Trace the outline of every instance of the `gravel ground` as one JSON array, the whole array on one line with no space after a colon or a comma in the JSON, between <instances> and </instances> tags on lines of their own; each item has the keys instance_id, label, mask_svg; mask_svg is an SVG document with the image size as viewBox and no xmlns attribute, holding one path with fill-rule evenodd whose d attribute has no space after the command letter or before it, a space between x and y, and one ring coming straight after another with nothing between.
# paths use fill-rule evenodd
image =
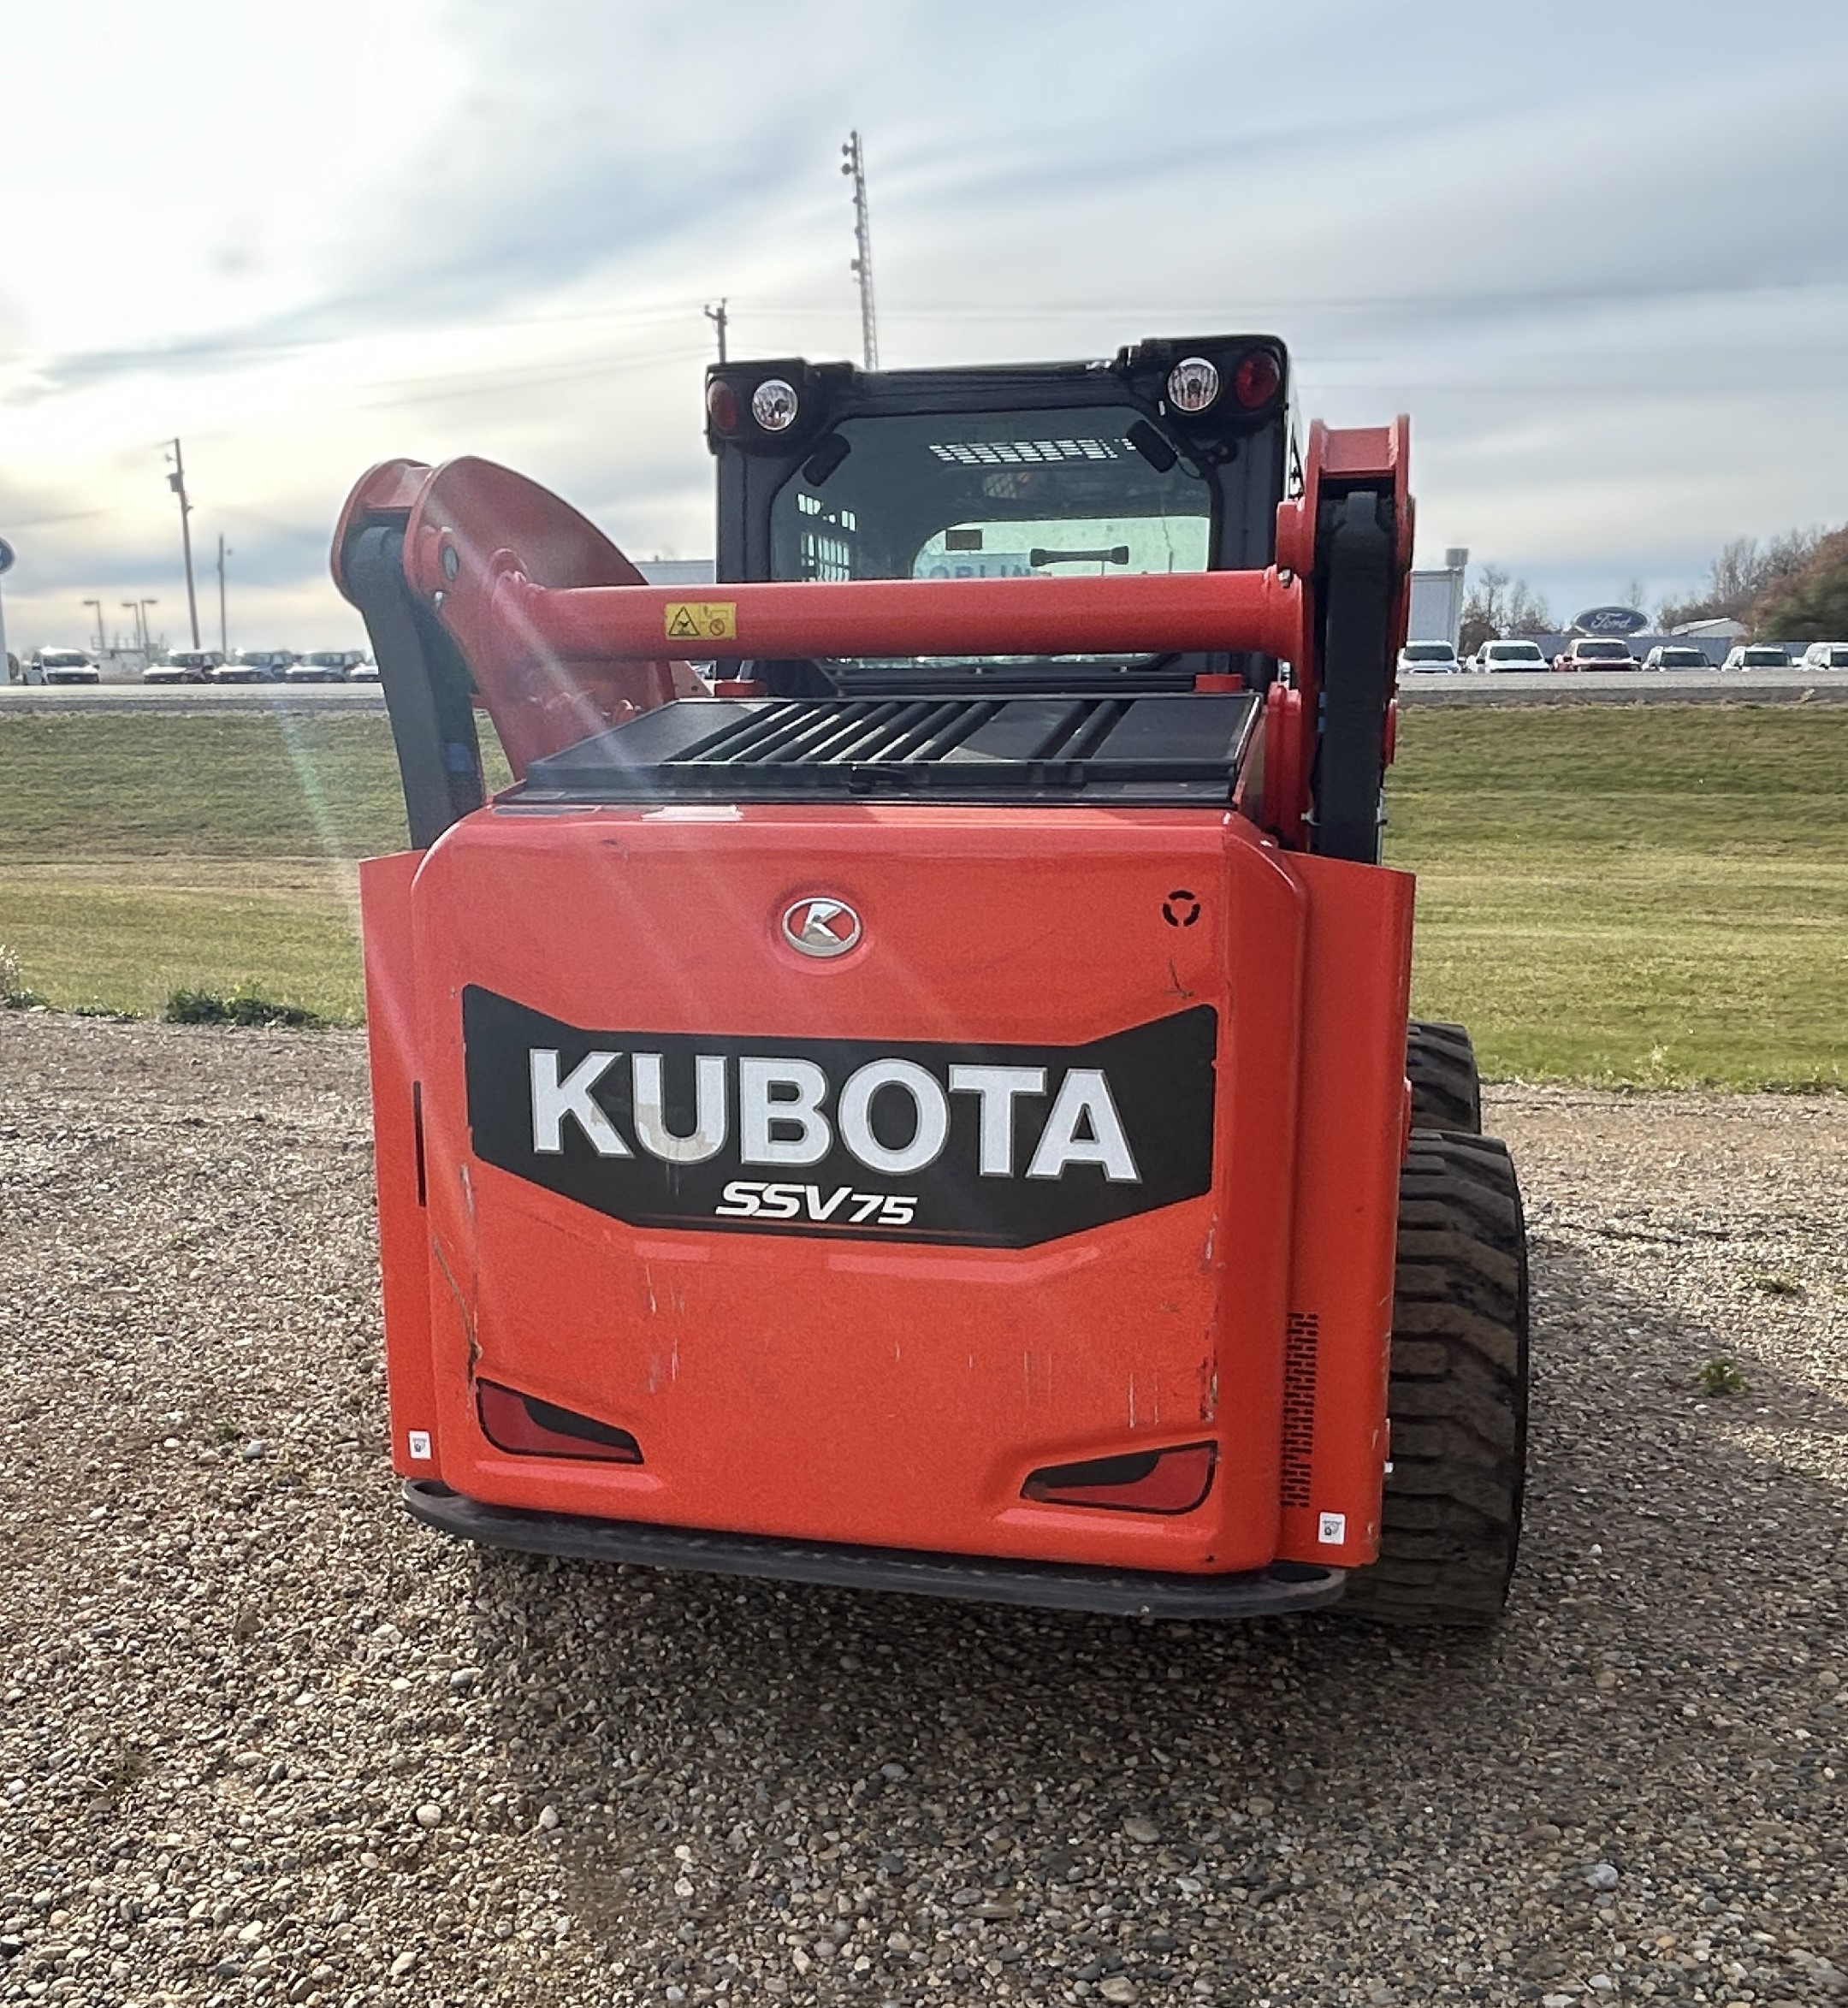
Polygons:
<instances>
[{"instance_id":1,"label":"gravel ground","mask_svg":"<svg viewBox=\"0 0 1848 2008\"><path fill-rule=\"evenodd\" d=\"M0 1632L0 2002L346 2004L1034 2003L1815 2002L1848 1999L1848 1786L1842 1621L1848 1434L1840 1100L1502 1091L1492 1115L1518 1148L1537 1236L1537 1407L1527 1547L1509 1620L1489 1641L1382 1633L1330 1618L1191 1629L549 1564L453 1547L402 1517L385 1466L361 1043L352 1034L264 1036L33 1015L0 1022L0 1508L9 1575ZM1744 1391L1703 1393L1702 1367L1735 1359Z\"/></svg>"}]
</instances>

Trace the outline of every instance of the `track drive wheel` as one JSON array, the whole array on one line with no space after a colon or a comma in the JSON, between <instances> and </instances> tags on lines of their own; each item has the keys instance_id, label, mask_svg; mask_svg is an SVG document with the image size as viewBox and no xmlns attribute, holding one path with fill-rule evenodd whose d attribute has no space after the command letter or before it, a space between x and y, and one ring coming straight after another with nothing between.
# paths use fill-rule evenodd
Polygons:
<instances>
[{"instance_id":1,"label":"track drive wheel","mask_svg":"<svg viewBox=\"0 0 1848 2008\"><path fill-rule=\"evenodd\" d=\"M1482 1127L1480 1085L1472 1040L1466 1028L1458 1024L1413 1020L1407 1028L1407 1069L1413 1095L1412 1127L1480 1134Z\"/></svg>"},{"instance_id":2,"label":"track drive wheel","mask_svg":"<svg viewBox=\"0 0 1848 2008\"><path fill-rule=\"evenodd\" d=\"M1528 1286L1525 1233L1519 1185L1505 1145L1476 1135L1417 1129L1401 1178L1389 1395L1392 1468L1385 1481L1381 1555L1374 1566L1352 1573L1342 1608L1371 1620L1424 1626L1489 1626L1502 1613L1519 1543L1524 1488L1528 1380Z\"/></svg>"}]
</instances>

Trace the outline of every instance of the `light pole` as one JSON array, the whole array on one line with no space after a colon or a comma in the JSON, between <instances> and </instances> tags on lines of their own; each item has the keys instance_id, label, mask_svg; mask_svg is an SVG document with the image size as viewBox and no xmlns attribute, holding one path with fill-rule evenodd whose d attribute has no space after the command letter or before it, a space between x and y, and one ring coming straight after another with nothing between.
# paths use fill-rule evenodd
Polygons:
<instances>
[{"instance_id":1,"label":"light pole","mask_svg":"<svg viewBox=\"0 0 1848 2008\"><path fill-rule=\"evenodd\" d=\"M134 600L120 603L123 608L131 612L134 648L144 655L145 667L145 649L143 639L139 603Z\"/></svg>"},{"instance_id":2,"label":"light pole","mask_svg":"<svg viewBox=\"0 0 1848 2008\"><path fill-rule=\"evenodd\" d=\"M141 620L144 647L149 656L152 655L151 625L147 616L146 609L158 603L157 597L149 596L139 601L138 604L141 611Z\"/></svg>"},{"instance_id":3,"label":"light pole","mask_svg":"<svg viewBox=\"0 0 1848 2008\"><path fill-rule=\"evenodd\" d=\"M107 655L107 645L103 601L97 598L84 599L82 604L87 608L94 609L96 616L98 655Z\"/></svg>"},{"instance_id":4,"label":"light pole","mask_svg":"<svg viewBox=\"0 0 1848 2008\"><path fill-rule=\"evenodd\" d=\"M176 436L171 442L171 456L175 469L168 477L169 485L178 498L181 513L184 558L192 648L196 650L199 645L199 638L189 520L191 505L187 495L181 442Z\"/></svg>"},{"instance_id":5,"label":"light pole","mask_svg":"<svg viewBox=\"0 0 1848 2008\"><path fill-rule=\"evenodd\" d=\"M228 548L223 536L221 533L218 538L217 575L221 638L221 654L228 660L226 583L226 559L235 553Z\"/></svg>"},{"instance_id":6,"label":"light pole","mask_svg":"<svg viewBox=\"0 0 1848 2008\"><path fill-rule=\"evenodd\" d=\"M873 284L869 226L863 149L860 133L855 129L842 147L842 175L850 178L853 185L856 254L850 267L858 281L862 328L863 364L868 371L879 367Z\"/></svg>"}]
</instances>

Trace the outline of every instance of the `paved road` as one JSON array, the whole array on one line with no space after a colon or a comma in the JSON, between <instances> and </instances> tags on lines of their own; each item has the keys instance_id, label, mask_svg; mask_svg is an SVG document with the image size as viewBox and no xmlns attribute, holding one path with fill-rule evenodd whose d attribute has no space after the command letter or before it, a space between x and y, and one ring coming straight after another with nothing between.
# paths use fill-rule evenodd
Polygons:
<instances>
[{"instance_id":1,"label":"paved road","mask_svg":"<svg viewBox=\"0 0 1848 2008\"><path fill-rule=\"evenodd\" d=\"M1401 682L1400 698L1407 703L1479 704L1531 704L1848 702L1848 671L1715 671L1503 673L1495 675L1413 674Z\"/></svg>"},{"instance_id":2,"label":"paved road","mask_svg":"<svg viewBox=\"0 0 1848 2008\"><path fill-rule=\"evenodd\" d=\"M1711 672L1499 674L1492 676L1413 674L1401 684L1401 702L1411 703L1531 705L1534 704L1848 702L1848 671ZM100 711L382 710L382 696L377 684L212 686L104 684L94 686L0 686L0 711Z\"/></svg>"},{"instance_id":3,"label":"paved road","mask_svg":"<svg viewBox=\"0 0 1848 2008\"><path fill-rule=\"evenodd\" d=\"M0 685L0 711L187 711L383 709L382 696L378 684L321 684L151 685L107 683L96 685L23 686Z\"/></svg>"}]
</instances>

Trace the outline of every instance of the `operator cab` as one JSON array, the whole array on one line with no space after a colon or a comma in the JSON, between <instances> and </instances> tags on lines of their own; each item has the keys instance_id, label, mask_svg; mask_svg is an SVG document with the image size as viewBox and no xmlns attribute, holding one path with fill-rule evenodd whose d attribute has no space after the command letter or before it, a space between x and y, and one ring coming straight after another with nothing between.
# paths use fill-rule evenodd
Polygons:
<instances>
[{"instance_id":1,"label":"operator cab","mask_svg":"<svg viewBox=\"0 0 1848 2008\"><path fill-rule=\"evenodd\" d=\"M720 583L1098 576L1263 569L1274 559L1276 509L1295 478L1286 347L1271 335L1148 341L1105 361L872 372L795 358L720 365L707 376L707 439L718 463L718 577ZM775 697L868 697L931 691L1073 693L1191 691L1199 673L1236 673L1259 688L1276 675L1270 658L1198 654L1140 657L947 658L757 662L750 671Z\"/></svg>"}]
</instances>

